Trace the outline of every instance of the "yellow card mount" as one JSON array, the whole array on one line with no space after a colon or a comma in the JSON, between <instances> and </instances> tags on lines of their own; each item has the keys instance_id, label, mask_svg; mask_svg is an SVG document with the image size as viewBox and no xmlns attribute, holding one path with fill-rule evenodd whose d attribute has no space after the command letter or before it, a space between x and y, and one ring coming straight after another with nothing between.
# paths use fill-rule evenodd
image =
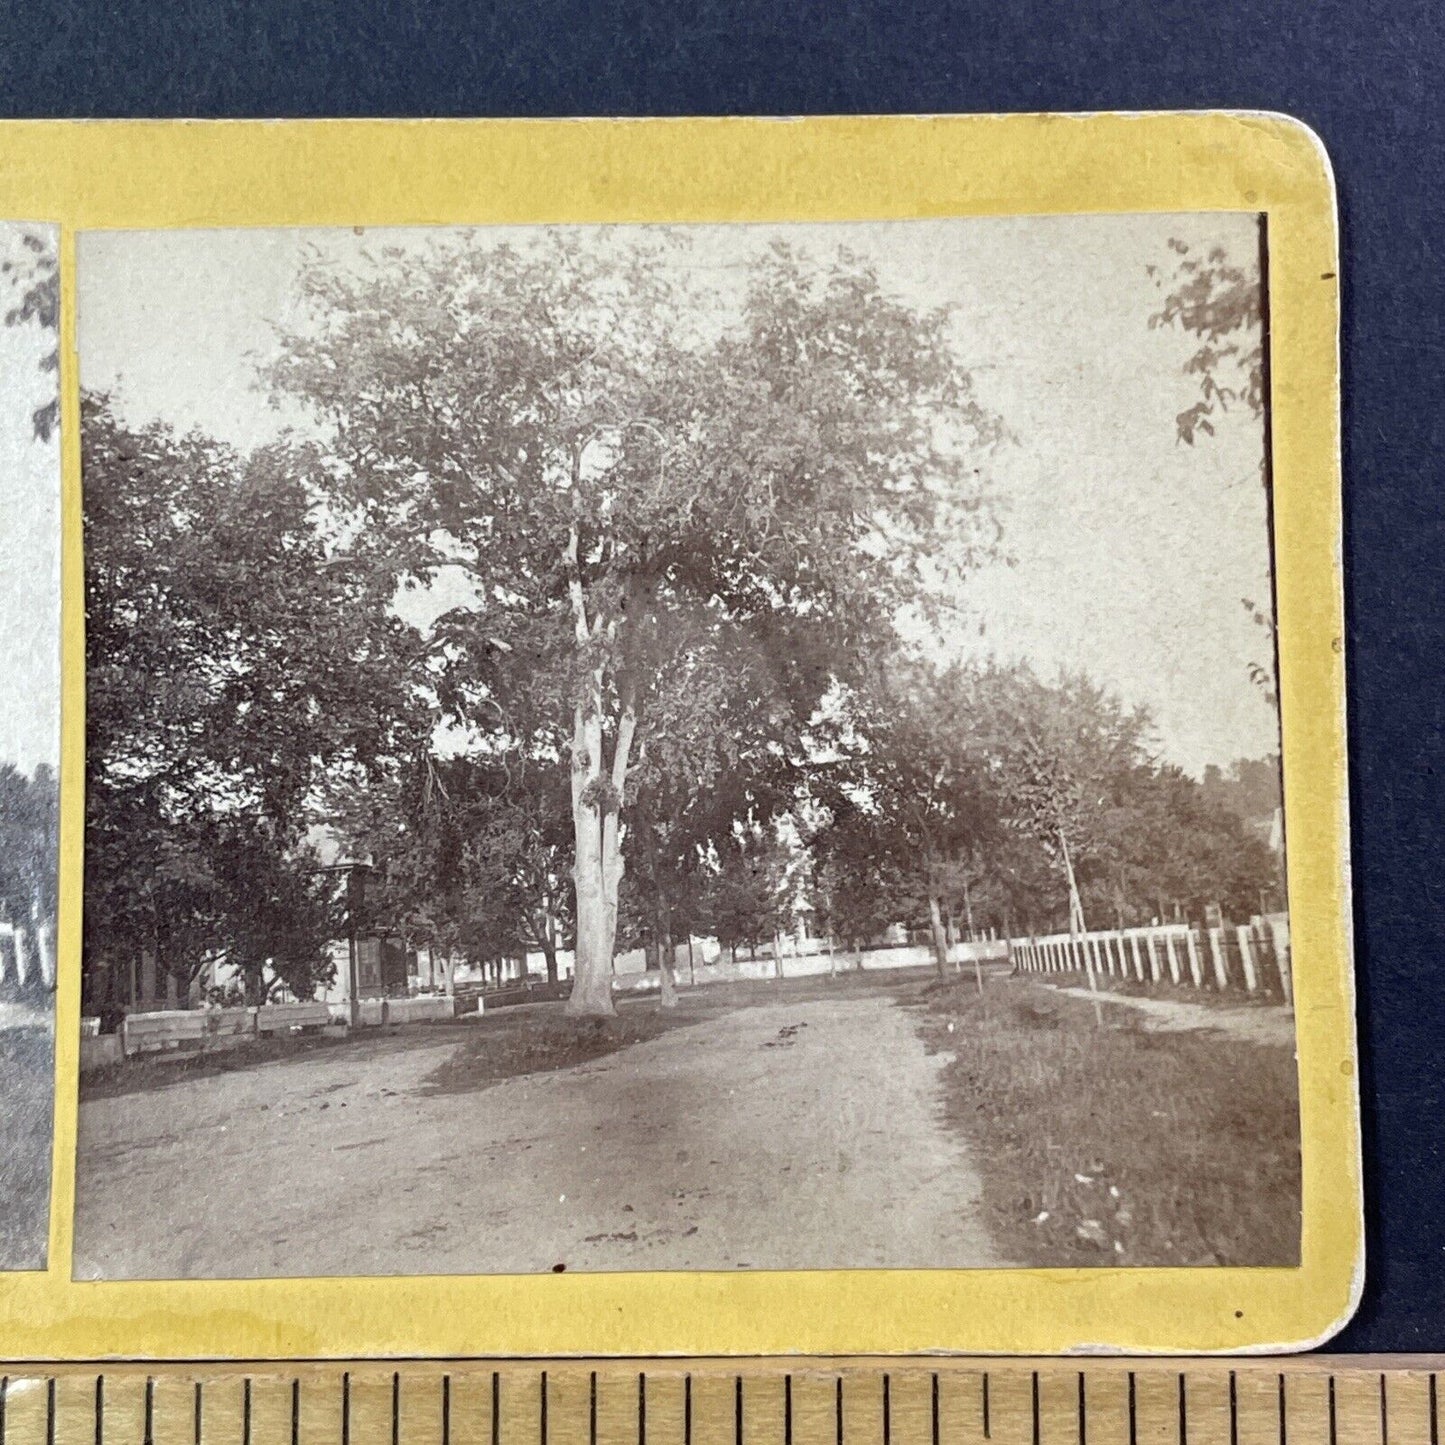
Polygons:
<instances>
[{"instance_id":1,"label":"yellow card mount","mask_svg":"<svg viewBox=\"0 0 1445 1445\"><path fill-rule=\"evenodd\" d=\"M1328 1339L1355 1307L1363 1270L1346 813L1335 202L1328 160L1306 128L1279 115L1211 114L539 122L0 123L0 525L0 749L6 866L0 879L0 1342L16 1360L272 1360L252 1373L110 1370L11 1375L5 1428L157 1439L587 1439L913 1439L1180 1431L1229 1440L1227 1368L1093 1363L1099 1356L1304 1350ZM1328 1371L1235 1370L1236 1428L1327 1417ZM1087 1358L1076 1366L578 1365L569 1360L1050 1354ZM556 1358L551 1367L297 1366L282 1361ZM1404 1433L1424 1419L1421 1377L1386 1374ZM1348 1434L1370 1387L1341 1366L1335 1426Z\"/></svg>"}]
</instances>

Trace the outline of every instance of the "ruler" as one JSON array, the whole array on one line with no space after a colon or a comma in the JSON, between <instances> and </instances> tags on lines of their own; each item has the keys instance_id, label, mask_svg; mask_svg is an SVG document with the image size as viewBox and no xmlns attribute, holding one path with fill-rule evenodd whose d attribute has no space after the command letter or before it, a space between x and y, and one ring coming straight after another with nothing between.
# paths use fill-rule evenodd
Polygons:
<instances>
[{"instance_id":1,"label":"ruler","mask_svg":"<svg viewBox=\"0 0 1445 1445\"><path fill-rule=\"evenodd\" d=\"M1445 1358L1305 1356L1273 1359L947 1360L519 1361L381 1364L16 1367L0 1381L0 1445L986 1445L1398 1445L1439 1445L1438 1370Z\"/></svg>"}]
</instances>

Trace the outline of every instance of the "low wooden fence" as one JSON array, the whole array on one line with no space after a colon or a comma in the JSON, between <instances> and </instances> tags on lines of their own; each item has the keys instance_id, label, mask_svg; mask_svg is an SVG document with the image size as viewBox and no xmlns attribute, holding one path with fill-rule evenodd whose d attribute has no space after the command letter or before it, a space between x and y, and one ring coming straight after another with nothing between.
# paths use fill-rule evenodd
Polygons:
<instances>
[{"instance_id":1,"label":"low wooden fence","mask_svg":"<svg viewBox=\"0 0 1445 1445\"><path fill-rule=\"evenodd\" d=\"M377 999L363 999L357 1004L358 1024L364 1028L395 1024L451 1021L458 1013L453 997L442 995L417 995ZM337 1024L345 1024L350 1022L350 1004L343 1000L320 1006L329 1009L331 1021Z\"/></svg>"},{"instance_id":2,"label":"low wooden fence","mask_svg":"<svg viewBox=\"0 0 1445 1445\"><path fill-rule=\"evenodd\" d=\"M126 1016L116 1034L101 1034L97 1017L81 1019L81 1064L83 1072L139 1055L187 1051L212 1051L235 1047L252 1039L298 1032L313 1033L349 1023L349 1005L316 1000L255 1006L138 1012ZM454 999L441 995L362 1001L359 1021L363 1026L450 1021L454 1016Z\"/></svg>"},{"instance_id":3,"label":"low wooden fence","mask_svg":"<svg viewBox=\"0 0 1445 1445\"><path fill-rule=\"evenodd\" d=\"M844 973L936 968L934 949L925 945L901 945L857 951L836 948L834 952L783 953L780 961L769 951L753 959L728 960L721 957L712 964L699 963L690 972L685 965L674 972L679 987L712 983L773 980L780 976L789 979ZM959 967L972 966L973 962L998 962L1008 957L1008 944L1001 940L959 941L949 948L950 963Z\"/></svg>"},{"instance_id":4,"label":"low wooden fence","mask_svg":"<svg viewBox=\"0 0 1445 1445\"><path fill-rule=\"evenodd\" d=\"M1112 979L1150 985L1169 984L1272 997L1292 1005L1293 993L1288 920L1282 916L1270 916L1245 925L1201 928L1183 924L1015 939L1010 944L1015 967L1019 972L1043 974L1094 974L1100 981Z\"/></svg>"},{"instance_id":5,"label":"low wooden fence","mask_svg":"<svg viewBox=\"0 0 1445 1445\"><path fill-rule=\"evenodd\" d=\"M121 1045L126 1056L184 1048L220 1048L251 1037L284 1034L293 1030L312 1031L331 1025L332 1018L325 1002L301 1002L245 1007L155 1011L128 1015L120 1026Z\"/></svg>"}]
</instances>

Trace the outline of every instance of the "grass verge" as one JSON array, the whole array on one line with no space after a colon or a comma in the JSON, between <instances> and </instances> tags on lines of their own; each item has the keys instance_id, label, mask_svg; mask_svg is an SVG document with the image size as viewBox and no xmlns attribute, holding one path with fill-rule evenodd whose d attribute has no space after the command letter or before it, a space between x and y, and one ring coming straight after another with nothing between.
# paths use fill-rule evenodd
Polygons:
<instances>
[{"instance_id":1,"label":"grass verge","mask_svg":"<svg viewBox=\"0 0 1445 1445\"><path fill-rule=\"evenodd\" d=\"M929 1047L953 1055L943 1071L946 1119L968 1138L981 1174L988 1227L1005 1256L1030 1266L1289 1266L1299 1263L1300 1185L1298 1081L1293 1050L1284 1046L1230 1038L1212 1030L1151 1032L1131 1009L1109 1008L1099 1029L1090 1003L1023 980L1000 983L979 996L968 979L929 988L919 996L918 1024Z\"/></svg>"},{"instance_id":2,"label":"grass verge","mask_svg":"<svg viewBox=\"0 0 1445 1445\"><path fill-rule=\"evenodd\" d=\"M651 1001L623 1005L615 1017L594 1019L569 1017L560 1008L509 1010L482 1020L468 1030L465 1042L427 1077L426 1092L432 1094L468 1093L515 1076L552 1072L612 1054L678 1027L699 1021L697 1010L678 1008L663 1010Z\"/></svg>"},{"instance_id":3,"label":"grass verge","mask_svg":"<svg viewBox=\"0 0 1445 1445\"><path fill-rule=\"evenodd\" d=\"M6 1110L5 1151L0 1170L0 1269L36 1269L44 1266L48 1233L53 1111L53 1046L50 1028L21 1026L0 1030L0 1079Z\"/></svg>"}]
</instances>

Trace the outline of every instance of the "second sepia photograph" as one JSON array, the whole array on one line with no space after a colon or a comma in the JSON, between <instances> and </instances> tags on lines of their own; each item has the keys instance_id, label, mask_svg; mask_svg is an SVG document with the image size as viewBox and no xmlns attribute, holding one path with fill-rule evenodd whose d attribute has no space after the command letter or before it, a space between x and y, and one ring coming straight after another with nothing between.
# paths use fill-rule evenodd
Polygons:
<instances>
[{"instance_id":1,"label":"second sepia photograph","mask_svg":"<svg viewBox=\"0 0 1445 1445\"><path fill-rule=\"evenodd\" d=\"M1300 1136L1273 599L1266 224L1253 213L993 217L836 224L91 232L77 238L75 275L86 610L85 860L74 1276L81 1280L768 1270L1293 1266L1300 1262Z\"/></svg>"}]
</instances>

